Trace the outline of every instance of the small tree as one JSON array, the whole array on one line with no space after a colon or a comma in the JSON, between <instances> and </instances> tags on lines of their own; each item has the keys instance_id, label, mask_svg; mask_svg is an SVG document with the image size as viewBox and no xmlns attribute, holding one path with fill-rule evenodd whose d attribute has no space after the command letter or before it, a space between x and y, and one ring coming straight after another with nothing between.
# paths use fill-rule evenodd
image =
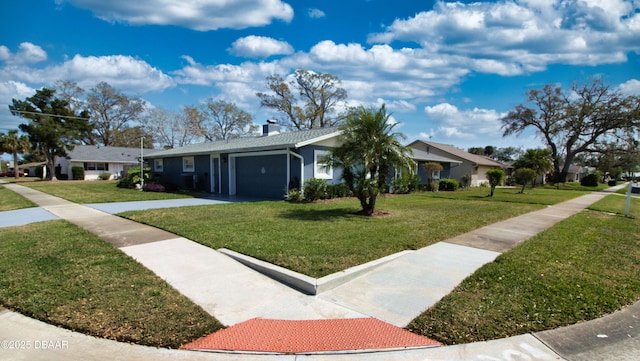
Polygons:
<instances>
[{"instance_id":1,"label":"small tree","mask_svg":"<svg viewBox=\"0 0 640 361\"><path fill-rule=\"evenodd\" d=\"M490 195L488 196L493 197L494 193L496 187L501 184L504 176L504 169L495 168L487 171L486 174L488 178L490 186Z\"/></svg>"},{"instance_id":2,"label":"small tree","mask_svg":"<svg viewBox=\"0 0 640 361\"><path fill-rule=\"evenodd\" d=\"M549 149L527 149L513 164L516 169L523 168L528 168L534 170L536 176L541 176L549 170L553 169L553 166ZM533 186L535 186L535 181L536 177L534 176L531 181Z\"/></svg>"},{"instance_id":3,"label":"small tree","mask_svg":"<svg viewBox=\"0 0 640 361\"><path fill-rule=\"evenodd\" d=\"M440 163L434 162L428 162L423 165L423 167L427 173L428 181L430 184L433 180L433 173L437 171L438 172L442 171L444 169L442 165Z\"/></svg>"},{"instance_id":4,"label":"small tree","mask_svg":"<svg viewBox=\"0 0 640 361\"><path fill-rule=\"evenodd\" d=\"M23 135L19 137L17 130L12 130L5 134L0 134L0 153L5 152L13 155L14 173L15 179L19 179L18 160L18 154L22 154L26 153L29 149L29 141L27 137Z\"/></svg>"},{"instance_id":5,"label":"small tree","mask_svg":"<svg viewBox=\"0 0 640 361\"><path fill-rule=\"evenodd\" d=\"M362 209L362 213L369 216L374 214L377 197L386 187L386 182L393 168L397 170L402 169L412 173L415 163L409 155L410 149L400 143L399 139L404 138L402 134L393 132L393 128L399 123L388 122L391 114L387 114L384 104L379 110L368 109L362 106L353 110L347 117L346 121L341 127L343 142L341 146L332 149L327 161L328 166L341 167L343 179L351 191L359 199Z\"/></svg>"},{"instance_id":6,"label":"small tree","mask_svg":"<svg viewBox=\"0 0 640 361\"><path fill-rule=\"evenodd\" d=\"M523 195L525 188L526 184L532 181L536 176L536 171L530 168L520 168L515 170L514 177L517 184L522 185L522 187L519 193Z\"/></svg>"}]
</instances>

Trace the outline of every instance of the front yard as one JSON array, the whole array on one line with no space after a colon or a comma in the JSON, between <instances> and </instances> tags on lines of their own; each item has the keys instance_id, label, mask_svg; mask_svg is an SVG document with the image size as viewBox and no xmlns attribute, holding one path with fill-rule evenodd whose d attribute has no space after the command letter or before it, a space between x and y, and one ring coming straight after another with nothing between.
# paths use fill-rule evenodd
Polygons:
<instances>
[{"instance_id":1,"label":"front yard","mask_svg":"<svg viewBox=\"0 0 640 361\"><path fill-rule=\"evenodd\" d=\"M550 329L600 317L640 300L640 199L633 199L630 218L623 217L625 198L615 195L610 195L587 210L561 222L557 225L498 257L494 262L486 265L465 280L454 291L412 322L407 328L411 331L431 337L447 344L454 344L481 341Z\"/></svg>"},{"instance_id":2,"label":"front yard","mask_svg":"<svg viewBox=\"0 0 640 361\"><path fill-rule=\"evenodd\" d=\"M374 218L356 215L360 207L356 200L345 200L311 204L295 204L283 202L261 202L127 212L121 215L136 221L152 225L180 235L215 249L226 248L317 278L407 249L417 249L494 222L541 208L540 204L511 203L507 206L502 202L490 202L474 200L455 200L436 198L426 192L412 195L388 196L378 200L378 209L389 214Z\"/></svg>"},{"instance_id":3,"label":"front yard","mask_svg":"<svg viewBox=\"0 0 640 361\"><path fill-rule=\"evenodd\" d=\"M518 195L518 189L497 189L495 198L487 198L488 190L478 188L454 193L421 193L403 196L387 196L379 200L378 209L389 214L372 218L354 215L360 209L356 200L337 200L312 204L261 202L127 212L123 216L163 228L214 248L226 247L315 277L319 277L402 250L420 248L493 222L534 210L583 194L579 191L535 188ZM632 218L623 217L625 197L611 195L581 213L562 222L501 256L464 281L455 291L411 323L408 329L449 344L505 337L559 326L597 317L640 299L640 199L634 199L631 206ZM108 244L64 221L52 221L0 230L0 303L26 315L93 335L141 344L174 347L220 328L219 322L136 262ZM100 199L138 200L139 191L120 192L112 183L94 181L74 183L83 191L64 190L66 182L43 184L42 190L77 201L89 197L84 203L93 203ZM5 204L23 203L20 198Z\"/></svg>"}]
</instances>

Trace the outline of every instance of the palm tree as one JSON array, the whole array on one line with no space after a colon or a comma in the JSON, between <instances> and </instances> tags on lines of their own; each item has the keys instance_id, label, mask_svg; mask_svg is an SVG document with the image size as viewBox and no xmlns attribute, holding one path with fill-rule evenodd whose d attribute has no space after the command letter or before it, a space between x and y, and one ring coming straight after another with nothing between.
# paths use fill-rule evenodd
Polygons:
<instances>
[{"instance_id":1,"label":"palm tree","mask_svg":"<svg viewBox=\"0 0 640 361\"><path fill-rule=\"evenodd\" d=\"M550 151L547 149L528 149L525 153L520 156L514 163L514 168L518 169L521 168L529 168L534 170L537 176L541 176L542 175L553 167L551 159ZM532 186L535 186L536 179L535 176L532 180Z\"/></svg>"},{"instance_id":2,"label":"palm tree","mask_svg":"<svg viewBox=\"0 0 640 361\"><path fill-rule=\"evenodd\" d=\"M347 116L344 124L339 127L342 132L342 145L331 150L331 154L327 160L328 165L341 168L342 172L342 177L353 194L359 199L362 209L362 213L369 216L374 214L377 196L384 190L392 169L405 170L412 173L415 168L415 163L410 157L411 152L410 148L402 145L399 140L405 138L401 133L392 132L397 123L389 122L390 115L383 104L379 110L369 109L363 106L353 109Z\"/></svg>"},{"instance_id":3,"label":"palm tree","mask_svg":"<svg viewBox=\"0 0 640 361\"><path fill-rule=\"evenodd\" d=\"M12 130L5 134L0 134L0 148L5 152L9 153L13 155L14 173L16 179L20 178L19 177L18 162L18 154L23 154L27 152L30 146L29 140L25 135L19 136L17 130Z\"/></svg>"}]
</instances>

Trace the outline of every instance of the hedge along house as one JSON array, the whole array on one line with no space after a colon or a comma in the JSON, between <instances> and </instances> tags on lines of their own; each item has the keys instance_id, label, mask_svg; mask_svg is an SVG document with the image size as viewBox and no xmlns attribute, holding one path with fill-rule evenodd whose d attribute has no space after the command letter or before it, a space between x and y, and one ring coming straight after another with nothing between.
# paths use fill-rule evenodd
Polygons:
<instances>
[{"instance_id":1,"label":"hedge along house","mask_svg":"<svg viewBox=\"0 0 640 361\"><path fill-rule=\"evenodd\" d=\"M408 145L414 150L414 154L419 153L423 154L426 153L425 157L434 156L443 157L452 160L449 168L445 173L444 169L441 178L451 178L460 181L464 175L469 175L471 178L471 186L479 186L488 182L486 171L495 168L503 168L503 165L486 157L469 153L453 146L427 141L417 140Z\"/></svg>"},{"instance_id":2,"label":"hedge along house","mask_svg":"<svg viewBox=\"0 0 640 361\"><path fill-rule=\"evenodd\" d=\"M106 173L110 173L110 179L119 179L132 167L140 166L141 148L132 148L90 145L77 145L72 150L67 152L67 157L57 157L57 167L60 167L60 174L67 175L68 179L72 179L72 167L83 167L85 175L85 180L95 180L99 178L100 174ZM144 149L142 154L146 162L147 155L158 151L151 149Z\"/></svg>"},{"instance_id":3,"label":"hedge along house","mask_svg":"<svg viewBox=\"0 0 640 361\"><path fill-rule=\"evenodd\" d=\"M190 189L223 195L278 199L282 199L290 188L300 188L306 180L313 178L325 179L329 184L340 183L340 172L327 167L321 162L329 149L338 145L340 132L337 128L324 128L282 133L276 124L268 124L263 126L262 136L215 141L160 151L146 157L150 162L155 178L159 183L176 186L183 189Z\"/></svg>"}]
</instances>

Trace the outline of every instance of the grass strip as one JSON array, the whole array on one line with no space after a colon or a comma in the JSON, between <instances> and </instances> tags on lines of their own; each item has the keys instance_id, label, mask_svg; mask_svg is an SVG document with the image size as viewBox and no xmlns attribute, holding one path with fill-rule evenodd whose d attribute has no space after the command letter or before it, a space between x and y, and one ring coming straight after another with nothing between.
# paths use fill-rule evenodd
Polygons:
<instances>
[{"instance_id":1,"label":"grass strip","mask_svg":"<svg viewBox=\"0 0 640 361\"><path fill-rule=\"evenodd\" d=\"M295 204L284 202L266 202L246 203L126 212L121 215L136 221L152 225L180 235L215 249L226 248L314 277L320 277L401 251L409 249L418 249L485 225L541 208L541 205L516 203L492 202L473 200L456 200L437 198L428 192L409 195L389 196L379 199L377 209L389 213L381 217L366 217L355 215L360 209L358 202L352 199L320 203Z\"/></svg>"},{"instance_id":2,"label":"grass strip","mask_svg":"<svg viewBox=\"0 0 640 361\"><path fill-rule=\"evenodd\" d=\"M37 223L25 226L0 229L0 301L2 305L28 316L56 325L87 334L114 340L152 346L176 348L185 343L220 329L222 325L214 318L144 267L117 249L88 232L64 221L50 221Z\"/></svg>"},{"instance_id":3,"label":"grass strip","mask_svg":"<svg viewBox=\"0 0 640 361\"><path fill-rule=\"evenodd\" d=\"M0 186L0 212L5 211L27 208L33 207L37 206L35 204L16 193L12 191L1 185Z\"/></svg>"},{"instance_id":4,"label":"grass strip","mask_svg":"<svg viewBox=\"0 0 640 361\"><path fill-rule=\"evenodd\" d=\"M138 190L116 187L117 181L99 181L44 181L20 184L36 190L56 196L79 204L96 203L123 202L132 201L158 200L184 198L191 198L192 196L184 194L159 192L145 192Z\"/></svg>"},{"instance_id":5,"label":"grass strip","mask_svg":"<svg viewBox=\"0 0 640 361\"><path fill-rule=\"evenodd\" d=\"M493 263L487 264L461 283L454 291L413 321L407 328L412 331L438 340L447 344L456 344L488 340L550 329L600 317L640 300L640 199L633 199L631 218L620 216L623 211L625 201L622 197L611 195L593 205L590 209L569 218L510 251L499 256Z\"/></svg>"}]
</instances>

